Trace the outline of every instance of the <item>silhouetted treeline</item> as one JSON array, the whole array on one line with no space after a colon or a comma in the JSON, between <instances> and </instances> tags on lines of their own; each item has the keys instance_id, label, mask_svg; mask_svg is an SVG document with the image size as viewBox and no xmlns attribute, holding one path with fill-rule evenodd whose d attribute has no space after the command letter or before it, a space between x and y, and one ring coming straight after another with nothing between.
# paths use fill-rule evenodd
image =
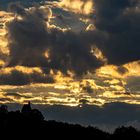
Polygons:
<instances>
[{"instance_id":1,"label":"silhouetted treeline","mask_svg":"<svg viewBox=\"0 0 140 140\"><path fill-rule=\"evenodd\" d=\"M30 138L28 137L35 138L40 137L37 139L73 139L77 138L79 139L83 138L96 140L97 139L101 139L108 140L113 139L117 140L122 139L132 139L132 140L136 139L140 139L140 132L134 128L132 127L121 127L116 129L113 134L110 134L106 132L104 132L96 128L92 127L83 127L79 125L76 125L65 123L53 121L48 121L44 120L44 118L42 114L39 110L31 108L30 101L28 104L24 105L21 111L14 111L9 112L7 106L3 105L0 108L0 137L1 139L2 135L6 138L6 137L15 138L20 138L18 139L24 138L24 140Z\"/></svg>"}]
</instances>

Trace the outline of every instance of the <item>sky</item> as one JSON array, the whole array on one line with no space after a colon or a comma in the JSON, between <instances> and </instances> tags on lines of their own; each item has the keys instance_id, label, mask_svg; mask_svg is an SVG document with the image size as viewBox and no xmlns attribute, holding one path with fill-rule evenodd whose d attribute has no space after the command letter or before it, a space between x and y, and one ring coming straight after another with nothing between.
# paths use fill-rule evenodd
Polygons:
<instances>
[{"instance_id":1,"label":"sky","mask_svg":"<svg viewBox=\"0 0 140 140\"><path fill-rule=\"evenodd\" d=\"M140 40L140 0L62 0L58 1L50 0L1 0L0 3L0 104L8 104L15 108L29 101L35 106L41 109L46 117L48 114L48 119L52 119L75 123L79 123L85 125L96 125L105 129L111 129L118 125L133 124L139 128L140 114Z\"/></svg>"}]
</instances>

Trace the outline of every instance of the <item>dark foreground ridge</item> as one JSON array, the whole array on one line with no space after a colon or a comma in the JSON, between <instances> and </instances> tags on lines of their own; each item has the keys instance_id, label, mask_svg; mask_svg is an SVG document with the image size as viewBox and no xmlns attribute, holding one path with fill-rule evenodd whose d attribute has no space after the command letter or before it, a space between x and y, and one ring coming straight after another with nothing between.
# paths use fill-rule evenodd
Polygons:
<instances>
[{"instance_id":1,"label":"dark foreground ridge","mask_svg":"<svg viewBox=\"0 0 140 140\"><path fill-rule=\"evenodd\" d=\"M83 127L79 125L74 125L66 123L59 122L53 121L48 121L44 120L44 118L42 114L39 110L31 108L30 101L29 103L24 105L21 111L14 111L9 112L6 105L2 105L0 108L0 136L4 135L5 139L6 137L15 138L28 138L29 136L33 138L39 137L39 139L54 139L52 138L59 139L63 139L61 138L69 139L73 139L77 138L79 139L83 138L92 139L99 139L108 140L113 139L117 140L122 139L140 139L140 132L134 128L132 127L121 127L116 129L113 134L110 134L93 127Z\"/></svg>"}]
</instances>

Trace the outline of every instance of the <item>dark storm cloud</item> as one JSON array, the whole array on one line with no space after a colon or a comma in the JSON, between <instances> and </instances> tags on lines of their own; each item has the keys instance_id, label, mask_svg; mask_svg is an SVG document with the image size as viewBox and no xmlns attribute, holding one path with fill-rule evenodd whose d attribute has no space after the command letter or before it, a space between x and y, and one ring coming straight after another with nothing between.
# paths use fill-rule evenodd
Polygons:
<instances>
[{"instance_id":1,"label":"dark storm cloud","mask_svg":"<svg viewBox=\"0 0 140 140\"><path fill-rule=\"evenodd\" d=\"M87 38L93 33L87 32L88 33L82 32L80 34L76 34L70 31L66 32L59 32L59 34L56 30L57 33L53 33L54 36L55 34L55 37L51 37L56 40L55 44L52 44L55 46L50 49L50 54L51 64L50 62L51 68L58 69L59 69L63 72L66 73L67 70L70 70L74 72L79 75L83 74L85 72L89 71L94 70L103 64L102 63L102 62L98 60L97 59L97 58L90 53L92 44L91 42L91 38ZM99 37L95 35L97 39Z\"/></svg>"},{"instance_id":2,"label":"dark storm cloud","mask_svg":"<svg viewBox=\"0 0 140 140\"><path fill-rule=\"evenodd\" d=\"M53 77L49 76L50 75L46 75L39 73L35 72L30 74L28 74L15 70L11 71L10 73L4 74L0 74L0 85L24 85L32 83L53 83L54 81Z\"/></svg>"},{"instance_id":3,"label":"dark storm cloud","mask_svg":"<svg viewBox=\"0 0 140 140\"><path fill-rule=\"evenodd\" d=\"M6 93L5 96L10 96L8 97L12 96L16 98L21 98L22 96L20 94L16 93Z\"/></svg>"},{"instance_id":4,"label":"dark storm cloud","mask_svg":"<svg viewBox=\"0 0 140 140\"><path fill-rule=\"evenodd\" d=\"M34 8L30 10L26 11L22 7L15 4L11 4L10 8L13 12L22 17L22 21L16 18L11 22L7 25L8 31L9 46L10 50L10 55L11 59L8 66L18 65L29 66L38 66L44 68L59 70L66 74L68 70L80 75L88 71L94 70L104 64L97 59L94 55L90 53L91 49L91 46L95 46L99 48L107 59L109 64L121 65L126 63L140 59L140 43L139 39L140 33L140 4L135 0L94 0L96 12L96 16L95 25L96 29L93 31L82 31L79 33L75 33L71 31L63 31L57 28L50 29L45 25L49 17L49 9L46 8L48 12L38 7ZM49 58L47 59L44 53L47 50L49 53Z\"/></svg>"},{"instance_id":5,"label":"dark storm cloud","mask_svg":"<svg viewBox=\"0 0 140 140\"><path fill-rule=\"evenodd\" d=\"M128 69L122 66L120 66L117 68L117 72L123 75L124 73L125 75L128 71Z\"/></svg>"},{"instance_id":6,"label":"dark storm cloud","mask_svg":"<svg viewBox=\"0 0 140 140\"><path fill-rule=\"evenodd\" d=\"M14 93L9 92L4 94L6 95L4 96L9 97L13 97L15 99L25 98L26 99L31 99L32 97L33 96L28 96L17 93L12 92Z\"/></svg>"},{"instance_id":7,"label":"dark storm cloud","mask_svg":"<svg viewBox=\"0 0 140 140\"><path fill-rule=\"evenodd\" d=\"M26 11L20 6L16 4L11 4L10 7L11 11L22 17L22 21L16 18L11 22L7 25L8 30L8 34L7 36L10 41L8 46L10 49L10 56L11 58L8 66L21 65L28 66L32 66L47 67L50 69L54 69L59 70L66 74L68 70L74 71L73 72L80 75L89 70L94 69L95 69L101 65L101 62L94 56L90 53L91 47L91 40L95 40L99 36L95 35L95 39L87 38L89 37L91 33L86 32L88 33L82 32L77 34L70 31L68 31L64 32L56 28L52 29L48 29L46 25L47 19L49 17L49 9L46 8L47 11L48 9L48 13L46 13L45 9L38 8L37 7L32 9L28 11ZM47 60L44 53L47 49L49 53L49 59Z\"/></svg>"},{"instance_id":8,"label":"dark storm cloud","mask_svg":"<svg viewBox=\"0 0 140 140\"><path fill-rule=\"evenodd\" d=\"M128 105L130 104L115 102L117 103L108 103L101 107L94 105L95 106L86 105L81 108L80 107L76 107L72 109L70 108L72 107L58 106L54 106L46 107L44 110L46 114L46 119L52 119L62 121L70 122L72 119L73 117L73 122L78 123L87 124L112 124L117 125L124 124L130 121L139 120L140 122L140 120L138 117L140 113L140 105Z\"/></svg>"},{"instance_id":9,"label":"dark storm cloud","mask_svg":"<svg viewBox=\"0 0 140 140\"><path fill-rule=\"evenodd\" d=\"M14 2L15 3L16 2L17 4L17 2L21 4L25 7L30 7L34 5L35 3L38 4L42 5L44 2L48 1L50 0L0 0L0 10L7 10L7 8L9 4ZM50 1L55 1L53 0L52 0Z\"/></svg>"},{"instance_id":10,"label":"dark storm cloud","mask_svg":"<svg viewBox=\"0 0 140 140\"><path fill-rule=\"evenodd\" d=\"M19 15L24 19L20 20L19 20L16 18L6 26L8 26L8 37L10 41L9 44L10 51L10 55L11 59L9 63L9 66L17 65L17 64L29 66L45 66L47 65L47 61L44 56L44 53L48 44L47 42L48 34L46 26L45 20L47 20L47 16L45 14L44 16L44 11L40 9L33 9L29 12L25 11L22 7L16 4L11 4L9 9L13 12Z\"/></svg>"},{"instance_id":11,"label":"dark storm cloud","mask_svg":"<svg viewBox=\"0 0 140 140\"><path fill-rule=\"evenodd\" d=\"M140 40L139 42L140 34L140 4L138 0L94 0L95 5L96 9L96 17L95 25L97 29L108 34L108 39L103 46L100 46L104 54L108 59L108 62L112 64L120 65L122 64L140 59L140 54L139 56L140 50Z\"/></svg>"}]
</instances>

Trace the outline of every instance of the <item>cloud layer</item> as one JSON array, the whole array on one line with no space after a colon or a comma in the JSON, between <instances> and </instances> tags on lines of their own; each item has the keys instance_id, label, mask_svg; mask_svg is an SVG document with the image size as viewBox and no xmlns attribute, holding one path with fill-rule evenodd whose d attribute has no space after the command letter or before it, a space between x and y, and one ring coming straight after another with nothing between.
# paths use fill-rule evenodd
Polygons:
<instances>
[{"instance_id":1,"label":"cloud layer","mask_svg":"<svg viewBox=\"0 0 140 140\"><path fill-rule=\"evenodd\" d=\"M94 70L102 64L91 52L91 40L87 37L95 33L86 32L82 32L77 34L73 32L69 31L64 31L60 29L56 28L50 28L46 25L49 19L50 12L49 8L44 7L42 8L33 8L27 11L23 8L17 5L13 4L10 7L11 10L21 17L18 20L18 17L8 24L7 25L8 31L8 35L9 44L8 46L10 50L10 61L8 66L20 65L27 66L34 66L47 67L50 69L59 70L63 72L63 73L67 73L68 70L72 71L77 74L82 74L90 70ZM48 53L48 58L46 58L45 52ZM96 39L98 36L95 35Z\"/></svg>"},{"instance_id":2,"label":"cloud layer","mask_svg":"<svg viewBox=\"0 0 140 140\"><path fill-rule=\"evenodd\" d=\"M124 0L123 2L114 0L95 0L94 3L96 11L96 19L94 23L96 29L92 31L82 31L79 33L75 33L71 31L63 31L57 28L49 28L47 24L50 17L50 9L46 7L47 8L42 8L36 7L29 10L25 10L21 7L16 5L11 5L10 7L21 19L16 18L11 22L7 25L8 31L8 39L10 40L9 44L11 61L10 61L9 65L16 65L35 66L46 67L54 69L60 70L65 73L69 70L82 74L84 72L96 69L103 64L96 58L94 54L91 54L91 46L95 46L102 51L103 55L107 58L109 64L119 65L123 64L140 59L139 52L140 52L139 41L140 30L139 26L140 22L140 7L138 2L134 0ZM48 58L45 57L45 51L48 51Z\"/></svg>"},{"instance_id":3,"label":"cloud layer","mask_svg":"<svg viewBox=\"0 0 140 140\"><path fill-rule=\"evenodd\" d=\"M5 52L5 47L2 48L0 53L1 61L1 66L3 70L7 67L14 67L19 65L32 68L33 67L37 67L41 68L43 72L42 74L48 75L52 71L57 73L59 71L65 74L71 73L76 76L82 76L90 71L93 74L99 68L103 66L107 69L106 65L111 64L116 65L115 70L120 75L127 75L133 70L122 64L130 63L130 62L139 60L140 45L139 40L140 30L139 26L140 20L140 3L135 0L125 0L122 2L119 0L78 0L80 8L74 6L75 1L71 0L67 1L63 0L62 2L47 2L42 6L37 5L29 8L25 8L18 4L10 4L8 9L11 13L12 17L6 24L7 33L6 37L8 41L8 48ZM91 12L85 14L85 8ZM3 17L1 17L1 21L3 21ZM3 39L1 36L1 43ZM4 42L5 46L7 42ZM10 78L12 76L7 76Z\"/></svg>"},{"instance_id":4,"label":"cloud layer","mask_svg":"<svg viewBox=\"0 0 140 140\"><path fill-rule=\"evenodd\" d=\"M107 33L108 35L108 39L105 43L103 47L102 45L101 48L104 54L107 58L109 63L119 65L129 62L137 60L139 60L140 58L139 54L140 50L140 41L139 43L140 29L139 25L140 23L140 6L139 1L135 0L122 0L124 1L118 0L95 0L96 14L97 18L95 22L95 25L97 29Z\"/></svg>"}]
</instances>

